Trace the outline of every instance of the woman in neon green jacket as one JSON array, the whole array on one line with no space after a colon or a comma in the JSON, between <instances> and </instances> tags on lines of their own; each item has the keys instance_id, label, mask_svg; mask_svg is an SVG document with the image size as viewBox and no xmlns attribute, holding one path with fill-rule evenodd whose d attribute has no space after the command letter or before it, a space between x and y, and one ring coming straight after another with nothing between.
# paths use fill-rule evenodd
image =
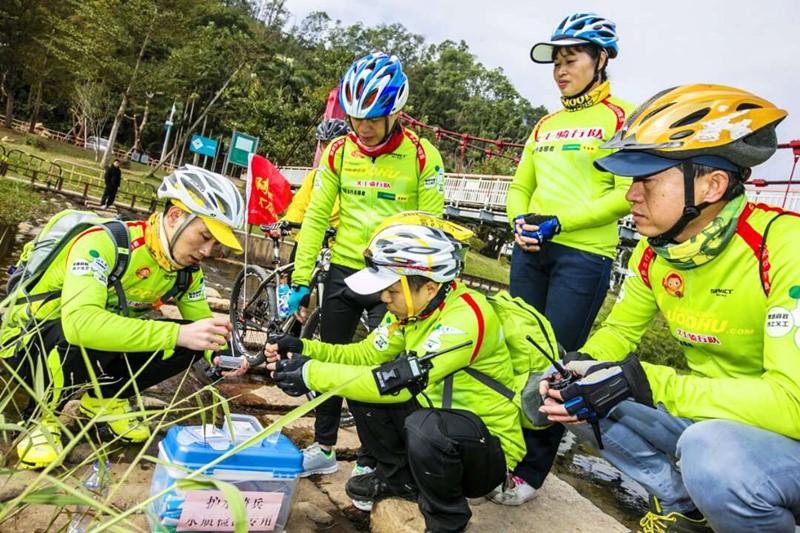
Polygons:
<instances>
[{"instance_id":1,"label":"woman in neon green jacket","mask_svg":"<svg viewBox=\"0 0 800 533\"><path fill-rule=\"evenodd\" d=\"M510 292L534 306L550 320L559 343L570 351L583 344L607 292L611 267L617 244L617 220L629 212L629 204L623 197L631 180L594 168L593 161L611 152L599 147L619 129L633 106L612 96L606 73L607 62L618 54L616 29L614 23L593 13L576 13L565 18L555 30L550 41L536 44L531 51L531 58L535 63L553 64L553 75L561 94L563 108L542 118L532 131L508 194L507 213L514 230L516 243L512 255ZM540 487L551 465L563 430L560 425L545 430L526 432L529 454L517 469L516 486L492 499L498 503L517 506L534 496L534 488Z\"/></svg>"}]
</instances>

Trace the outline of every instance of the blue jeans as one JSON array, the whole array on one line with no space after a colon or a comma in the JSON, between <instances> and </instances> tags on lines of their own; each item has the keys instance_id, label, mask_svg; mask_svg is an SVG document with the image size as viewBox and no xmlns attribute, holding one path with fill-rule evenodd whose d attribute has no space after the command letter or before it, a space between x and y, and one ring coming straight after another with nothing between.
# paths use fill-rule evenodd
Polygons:
<instances>
[{"instance_id":1,"label":"blue jeans","mask_svg":"<svg viewBox=\"0 0 800 533\"><path fill-rule=\"evenodd\" d=\"M626 400L618 405L600 424L605 450L600 451L601 456L640 484L659 499L665 512L686 512L699 509L716 532L733 532L748 531L793 533L800 516L800 442L776 433L737 422L725 420L694 421L672 416L662 407L654 409ZM568 427L578 438L594 445L595 441L590 425L583 424Z\"/></svg>"},{"instance_id":2,"label":"blue jeans","mask_svg":"<svg viewBox=\"0 0 800 533\"><path fill-rule=\"evenodd\" d=\"M525 252L515 245L512 254L510 277L510 295L519 297L545 315L551 323L558 342L568 351L574 351L581 347L584 343L608 290L612 260L608 257L549 242L538 252Z\"/></svg>"}]
</instances>

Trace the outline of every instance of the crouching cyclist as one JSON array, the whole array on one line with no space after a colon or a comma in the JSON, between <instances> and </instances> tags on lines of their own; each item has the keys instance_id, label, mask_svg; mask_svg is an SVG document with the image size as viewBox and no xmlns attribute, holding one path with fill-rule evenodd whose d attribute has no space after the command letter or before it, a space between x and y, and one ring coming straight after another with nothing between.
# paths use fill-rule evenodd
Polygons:
<instances>
[{"instance_id":1,"label":"crouching cyclist","mask_svg":"<svg viewBox=\"0 0 800 533\"><path fill-rule=\"evenodd\" d=\"M417 213L397 215L379 227L364 254L367 267L346 278L347 285L358 294L378 293L389 311L378 328L359 344L336 345L313 340L285 337L266 348L275 383L291 396L313 390L324 392L348 381L341 394L345 398L369 403L371 409L385 414L374 419L384 423L358 425L359 437L377 459L376 471L349 478L345 490L354 501L371 503L393 495L418 500L428 531L445 532L463 531L472 515L466 497L483 497L503 482L525 452L518 407L484 382L486 377L512 389L514 373L497 316L484 296L454 281L462 270L465 248L460 241L470 234L469 230L434 217ZM421 375L409 382L396 376L405 376L413 356L448 351L430 359L430 367L420 362ZM376 378L372 371L379 364L391 365ZM289 359L277 359L288 352L294 355ZM410 401L417 392L419 401Z\"/></svg>"},{"instance_id":2,"label":"crouching cyclist","mask_svg":"<svg viewBox=\"0 0 800 533\"><path fill-rule=\"evenodd\" d=\"M240 193L226 177L195 167L186 167L167 176L158 190L158 197L168 200L164 211L153 213L147 221L126 222L129 250L118 249L112 234L97 225L77 235L61 249L33 287L18 287L12 307L6 312L0 353L9 370L33 388L39 368L46 367L44 377L51 392L46 399L48 406L36 406L33 426L22 438L16 448L22 468L42 468L60 460L62 453L60 427L53 411L77 389L87 390L92 375L97 376L100 387L82 395L80 402L81 413L90 416L101 414L114 417L108 427L125 442L142 442L151 435L148 427L129 406L128 398L188 368L199 358L221 349L230 337L231 326L227 318L213 318L206 299L203 273L198 266L217 242L237 250L242 250L232 230L242 225L244 209ZM143 319L143 315L172 293L184 321ZM127 252L129 256L125 270L113 289L109 281L118 254ZM175 292L177 278L185 277L183 291ZM246 367L227 375L244 373Z\"/></svg>"},{"instance_id":3,"label":"crouching cyclist","mask_svg":"<svg viewBox=\"0 0 800 533\"><path fill-rule=\"evenodd\" d=\"M800 513L800 265L797 242L800 231L799 215L745 200L744 186L752 167L766 161L776 150L775 126L787 115L768 101L738 89L714 85L690 85L663 91L641 106L607 147L620 150L594 163L608 172L634 178L627 195L638 231L645 236L631 257L629 277L608 319L574 357L580 359L568 365L581 379L559 392L543 381L540 390L551 397L541 409L552 421L573 424L580 419L609 415L599 422L606 459L644 486L651 496L651 509L641 521L643 531L794 532ZM631 355L657 312L665 317L671 333L683 348L689 370L686 374L664 365L640 363ZM569 427L581 437L591 438L583 425ZM611 410L614 404L630 395L643 403L624 401Z\"/></svg>"}]
</instances>

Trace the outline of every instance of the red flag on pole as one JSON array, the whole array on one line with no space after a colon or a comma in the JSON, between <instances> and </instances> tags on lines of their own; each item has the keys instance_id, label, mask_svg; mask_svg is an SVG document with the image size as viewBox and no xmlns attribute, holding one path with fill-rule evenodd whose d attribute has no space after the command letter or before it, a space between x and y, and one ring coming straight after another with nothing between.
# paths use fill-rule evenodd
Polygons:
<instances>
[{"instance_id":1,"label":"red flag on pole","mask_svg":"<svg viewBox=\"0 0 800 533\"><path fill-rule=\"evenodd\" d=\"M290 183L269 160L262 156L254 154L250 154L248 169L247 191L248 201L247 224L271 224L277 221L280 215L289 205L293 196Z\"/></svg>"}]
</instances>

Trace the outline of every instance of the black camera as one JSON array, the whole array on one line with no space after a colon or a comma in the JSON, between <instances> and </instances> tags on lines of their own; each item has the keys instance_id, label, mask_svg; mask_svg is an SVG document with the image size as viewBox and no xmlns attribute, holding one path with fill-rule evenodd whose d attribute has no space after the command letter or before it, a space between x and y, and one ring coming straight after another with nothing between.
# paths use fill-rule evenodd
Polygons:
<instances>
[{"instance_id":1,"label":"black camera","mask_svg":"<svg viewBox=\"0 0 800 533\"><path fill-rule=\"evenodd\" d=\"M434 357L463 348L472 344L471 340L438 352L426 353L423 357L418 357L415 352L405 352L393 360L385 363L376 368L372 371L378 389L381 395L395 394L406 387L414 395L418 394L426 388L428 383L428 374L433 365L431 361Z\"/></svg>"}]
</instances>

